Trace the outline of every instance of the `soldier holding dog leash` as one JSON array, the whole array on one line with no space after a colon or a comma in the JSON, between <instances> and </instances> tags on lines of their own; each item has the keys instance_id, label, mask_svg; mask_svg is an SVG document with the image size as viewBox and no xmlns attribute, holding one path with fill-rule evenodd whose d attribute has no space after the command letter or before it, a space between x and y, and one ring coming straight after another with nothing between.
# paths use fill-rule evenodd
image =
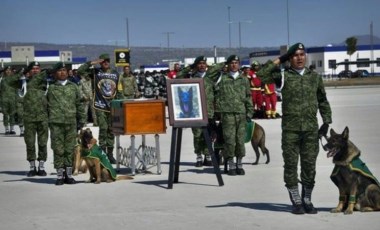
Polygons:
<instances>
[{"instance_id":1,"label":"soldier holding dog leash","mask_svg":"<svg viewBox=\"0 0 380 230\"><path fill-rule=\"evenodd\" d=\"M332 122L330 105L327 99L322 79L316 73L305 67L306 61L306 49L302 43L296 43L290 47L287 53L276 59L267 63L257 74L264 83L272 83L276 80L282 80L283 87L282 92L283 99L282 104L282 145L284 165L284 181L290 197L293 207L292 214L316 214L317 210L313 205L311 201L311 195L315 184L316 166L316 162L319 150L318 136L326 136L329 126ZM283 75L280 73L275 73L276 66L287 61L290 61L290 68L285 70ZM300 159L301 173L302 195L299 194L298 183L298 175L297 171L299 158ZM318 109L323 121L322 126L318 129L317 111Z\"/></svg>"}]
</instances>

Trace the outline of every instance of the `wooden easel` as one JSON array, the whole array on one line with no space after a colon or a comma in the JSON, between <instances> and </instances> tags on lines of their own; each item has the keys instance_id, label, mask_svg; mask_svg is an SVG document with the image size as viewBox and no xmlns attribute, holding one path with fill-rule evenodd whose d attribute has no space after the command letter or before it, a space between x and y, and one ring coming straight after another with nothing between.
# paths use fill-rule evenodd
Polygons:
<instances>
[{"instance_id":1,"label":"wooden easel","mask_svg":"<svg viewBox=\"0 0 380 230\"><path fill-rule=\"evenodd\" d=\"M171 148L170 155L169 175L168 178L168 189L173 189L173 183L178 183L179 173L180 157L181 153L182 131L183 127L173 127L172 132ZM223 186L224 184L220 171L219 164L218 164L211 144L211 140L208 132L207 127L203 126L202 129L203 135L205 139L212 162L219 186Z\"/></svg>"}]
</instances>

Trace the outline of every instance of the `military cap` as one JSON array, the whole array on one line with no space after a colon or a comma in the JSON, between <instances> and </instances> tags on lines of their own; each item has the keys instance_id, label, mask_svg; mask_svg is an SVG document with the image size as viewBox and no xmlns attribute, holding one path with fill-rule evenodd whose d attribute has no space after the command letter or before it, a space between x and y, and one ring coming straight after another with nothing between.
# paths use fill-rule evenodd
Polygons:
<instances>
[{"instance_id":1,"label":"military cap","mask_svg":"<svg viewBox=\"0 0 380 230\"><path fill-rule=\"evenodd\" d=\"M288 49L287 54L289 56L290 56L294 55L297 50L305 50L305 48L303 44L301 43L297 43L293 45Z\"/></svg>"},{"instance_id":2,"label":"military cap","mask_svg":"<svg viewBox=\"0 0 380 230\"><path fill-rule=\"evenodd\" d=\"M65 68L65 64L62 62L57 62L57 63L53 65L52 70L53 72L57 72L59 70L63 68Z\"/></svg>"},{"instance_id":3,"label":"military cap","mask_svg":"<svg viewBox=\"0 0 380 230\"><path fill-rule=\"evenodd\" d=\"M198 56L195 60L193 64L193 65L197 65L198 64L202 61L207 61L207 58L204 56Z\"/></svg>"},{"instance_id":4,"label":"military cap","mask_svg":"<svg viewBox=\"0 0 380 230\"><path fill-rule=\"evenodd\" d=\"M251 65L253 67L261 65L260 64L258 61L254 60Z\"/></svg>"},{"instance_id":5,"label":"military cap","mask_svg":"<svg viewBox=\"0 0 380 230\"><path fill-rule=\"evenodd\" d=\"M12 66L6 66L5 68L4 66L4 71L9 69L12 70Z\"/></svg>"},{"instance_id":6,"label":"military cap","mask_svg":"<svg viewBox=\"0 0 380 230\"><path fill-rule=\"evenodd\" d=\"M110 58L109 54L103 53L105 54L101 54L99 57L99 59L101 59L108 60L106 59L110 60Z\"/></svg>"},{"instance_id":7,"label":"military cap","mask_svg":"<svg viewBox=\"0 0 380 230\"><path fill-rule=\"evenodd\" d=\"M30 62L27 68L27 69L31 70L34 66L40 66L40 63L36 61L32 61L34 62Z\"/></svg>"},{"instance_id":8,"label":"military cap","mask_svg":"<svg viewBox=\"0 0 380 230\"><path fill-rule=\"evenodd\" d=\"M233 61L240 61L240 58L236 55L231 55L227 58L227 62L226 63L228 64L232 62Z\"/></svg>"}]
</instances>

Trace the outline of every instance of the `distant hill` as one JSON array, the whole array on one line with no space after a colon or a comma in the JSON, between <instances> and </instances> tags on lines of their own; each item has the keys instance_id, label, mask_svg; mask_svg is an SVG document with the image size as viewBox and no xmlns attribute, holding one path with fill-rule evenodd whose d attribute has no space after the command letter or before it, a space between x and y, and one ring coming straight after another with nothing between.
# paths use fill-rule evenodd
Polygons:
<instances>
[{"instance_id":1,"label":"distant hill","mask_svg":"<svg viewBox=\"0 0 380 230\"><path fill-rule=\"evenodd\" d=\"M214 57L214 48L171 48L169 49L165 47L131 47L131 62L133 70L141 65L151 65L161 63L165 60L182 60L185 58L190 58L202 55L209 57ZM72 51L74 57L85 57L89 60L93 60L98 58L99 54L106 53L113 54L114 49L126 48L124 47L119 47L112 45L99 45L77 44L59 44L37 43L25 43L9 42L5 43L0 41L0 43L5 45L0 47L0 51L9 51L12 46L34 46L36 50L49 50ZM217 56L222 57L226 57L232 54L236 54L240 56L242 60L249 58L249 54L253 52L265 51L278 49L280 47L244 47L242 48L217 48ZM355 36L358 40L358 45L370 44L370 35L359 35ZM375 44L380 44L380 38L375 36L373 42ZM340 43L334 45L345 45L345 41Z\"/></svg>"},{"instance_id":2,"label":"distant hill","mask_svg":"<svg viewBox=\"0 0 380 230\"><path fill-rule=\"evenodd\" d=\"M163 60L182 60L185 58L190 58L202 55L209 57L214 57L214 48L169 48L151 47L131 47L130 54L131 58L130 60L133 69L137 68L141 65L152 65L160 63L163 63ZM67 44L58 44L36 43L16 43L8 42L6 47L0 47L0 51L9 51L11 46L34 46L36 50L49 50L72 51L73 57L85 57L89 60L97 59L100 54L105 53L112 55L115 49L120 49L125 47L111 45L107 45ZM251 52L262 51L270 49L275 49L274 47L254 48L249 48L245 47L240 49L236 48L228 49L230 48L217 48L217 56L221 57L222 56L226 57L232 54L237 54L243 59L248 59Z\"/></svg>"}]
</instances>

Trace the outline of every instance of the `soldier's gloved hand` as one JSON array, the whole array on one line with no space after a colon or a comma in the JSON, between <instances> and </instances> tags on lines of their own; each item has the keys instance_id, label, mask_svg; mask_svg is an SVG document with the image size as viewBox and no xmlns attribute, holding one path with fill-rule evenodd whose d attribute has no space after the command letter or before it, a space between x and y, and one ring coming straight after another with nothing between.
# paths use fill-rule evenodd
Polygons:
<instances>
[{"instance_id":1,"label":"soldier's gloved hand","mask_svg":"<svg viewBox=\"0 0 380 230\"><path fill-rule=\"evenodd\" d=\"M247 123L248 122L252 122L251 118L248 116L246 118Z\"/></svg>"},{"instance_id":2,"label":"soldier's gloved hand","mask_svg":"<svg viewBox=\"0 0 380 230\"><path fill-rule=\"evenodd\" d=\"M284 54L283 55L279 57L280 63L284 63L284 62L288 61L289 57L288 53Z\"/></svg>"},{"instance_id":3,"label":"soldier's gloved hand","mask_svg":"<svg viewBox=\"0 0 380 230\"><path fill-rule=\"evenodd\" d=\"M319 129L318 134L319 138L323 136L326 136L329 128L329 124L324 123L324 125L323 123Z\"/></svg>"}]
</instances>

